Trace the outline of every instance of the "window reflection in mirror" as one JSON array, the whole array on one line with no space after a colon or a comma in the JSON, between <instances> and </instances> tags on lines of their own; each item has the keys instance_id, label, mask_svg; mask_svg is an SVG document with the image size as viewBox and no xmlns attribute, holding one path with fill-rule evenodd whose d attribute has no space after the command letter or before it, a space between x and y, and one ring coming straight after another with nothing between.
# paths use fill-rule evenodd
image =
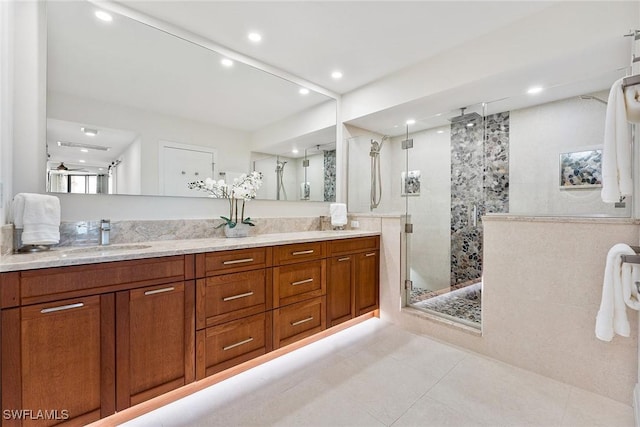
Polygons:
<instances>
[{"instance_id":1,"label":"window reflection in mirror","mask_svg":"<svg viewBox=\"0 0 640 427\"><path fill-rule=\"evenodd\" d=\"M96 6L88 2L50 2L47 6L47 190L55 192L183 196L200 197L198 192L180 188L184 181L208 178L220 179L220 172L248 173L253 169L251 151L277 156L285 155L296 147L300 153L319 144L335 143L336 127L336 100L313 91L301 95L299 85L235 61L231 67L223 66L221 54L116 13L110 24L97 20L94 14ZM303 176L291 161L287 166L292 173L286 200L324 200L312 195L325 181L313 185L309 198L299 197ZM168 141L179 146L195 147L171 156L171 163L162 154L163 143ZM97 184L75 185L70 184L83 179ZM277 199L277 193L266 192L259 196ZM205 153L216 152L215 159Z\"/></svg>"}]
</instances>

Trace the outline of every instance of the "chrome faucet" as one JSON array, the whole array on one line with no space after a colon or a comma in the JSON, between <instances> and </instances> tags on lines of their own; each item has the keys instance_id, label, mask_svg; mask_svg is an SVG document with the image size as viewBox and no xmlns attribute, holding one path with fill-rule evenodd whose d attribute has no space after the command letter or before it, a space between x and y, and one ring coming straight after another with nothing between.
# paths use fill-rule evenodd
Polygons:
<instances>
[{"instance_id":1,"label":"chrome faucet","mask_svg":"<svg viewBox=\"0 0 640 427\"><path fill-rule=\"evenodd\" d=\"M110 241L110 232L111 228L110 221L109 219L102 219L100 222L100 232L99 245L109 245Z\"/></svg>"}]
</instances>

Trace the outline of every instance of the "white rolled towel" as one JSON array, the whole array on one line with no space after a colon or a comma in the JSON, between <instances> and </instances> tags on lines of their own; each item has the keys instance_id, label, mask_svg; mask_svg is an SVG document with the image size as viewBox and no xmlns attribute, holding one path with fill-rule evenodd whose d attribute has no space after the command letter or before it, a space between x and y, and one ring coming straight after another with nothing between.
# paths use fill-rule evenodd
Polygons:
<instances>
[{"instance_id":1,"label":"white rolled towel","mask_svg":"<svg viewBox=\"0 0 640 427\"><path fill-rule=\"evenodd\" d=\"M605 121L604 143L602 157L602 184L601 197L604 203L614 203L620 201L621 197L632 195L633 185L631 174L631 141L629 131L629 125L626 117L624 95L622 89L622 78L613 84L609 95Z\"/></svg>"},{"instance_id":2,"label":"white rolled towel","mask_svg":"<svg viewBox=\"0 0 640 427\"><path fill-rule=\"evenodd\" d=\"M624 91L626 112L627 120L632 123L640 123L640 85L625 87Z\"/></svg>"},{"instance_id":3,"label":"white rolled towel","mask_svg":"<svg viewBox=\"0 0 640 427\"><path fill-rule=\"evenodd\" d=\"M14 226L18 229L23 229L22 236L22 245L51 245L59 243L60 237L59 229L60 223L60 203L58 198L54 196L38 194L24 193L19 193L14 198L13 210L14 218Z\"/></svg>"},{"instance_id":4,"label":"white rolled towel","mask_svg":"<svg viewBox=\"0 0 640 427\"><path fill-rule=\"evenodd\" d=\"M627 244L616 244L608 251L606 262L604 275L602 295L600 307L596 317L595 334L597 338L603 341L611 341L616 334L621 336L630 337L630 325L626 314L625 297L623 289L623 271L622 255L634 255L635 253Z\"/></svg>"},{"instance_id":5,"label":"white rolled towel","mask_svg":"<svg viewBox=\"0 0 640 427\"><path fill-rule=\"evenodd\" d=\"M342 203L331 203L330 206L331 224L335 227L343 226L347 224L347 208L346 204Z\"/></svg>"}]
</instances>

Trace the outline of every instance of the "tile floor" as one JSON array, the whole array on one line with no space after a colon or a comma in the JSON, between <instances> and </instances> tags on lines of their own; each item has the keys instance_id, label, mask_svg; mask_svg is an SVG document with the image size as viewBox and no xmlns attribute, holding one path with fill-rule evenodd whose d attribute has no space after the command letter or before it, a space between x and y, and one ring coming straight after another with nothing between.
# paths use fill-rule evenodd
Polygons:
<instances>
[{"instance_id":1,"label":"tile floor","mask_svg":"<svg viewBox=\"0 0 640 427\"><path fill-rule=\"evenodd\" d=\"M633 411L631 407L557 381L407 332L396 326L378 319L373 319L279 358L124 424L129 427L140 426L377 426L603 426L617 427L634 426Z\"/></svg>"}]
</instances>

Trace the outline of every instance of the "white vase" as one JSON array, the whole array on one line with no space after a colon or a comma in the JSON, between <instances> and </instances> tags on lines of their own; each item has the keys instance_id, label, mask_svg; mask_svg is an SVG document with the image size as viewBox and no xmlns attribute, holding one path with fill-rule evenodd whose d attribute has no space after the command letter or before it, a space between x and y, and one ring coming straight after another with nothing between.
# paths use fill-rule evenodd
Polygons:
<instances>
[{"instance_id":1,"label":"white vase","mask_svg":"<svg viewBox=\"0 0 640 427\"><path fill-rule=\"evenodd\" d=\"M229 225L225 225L224 230L225 236L228 238L232 238L247 237L249 234L251 226L247 224L239 223L234 227L230 227Z\"/></svg>"}]
</instances>

